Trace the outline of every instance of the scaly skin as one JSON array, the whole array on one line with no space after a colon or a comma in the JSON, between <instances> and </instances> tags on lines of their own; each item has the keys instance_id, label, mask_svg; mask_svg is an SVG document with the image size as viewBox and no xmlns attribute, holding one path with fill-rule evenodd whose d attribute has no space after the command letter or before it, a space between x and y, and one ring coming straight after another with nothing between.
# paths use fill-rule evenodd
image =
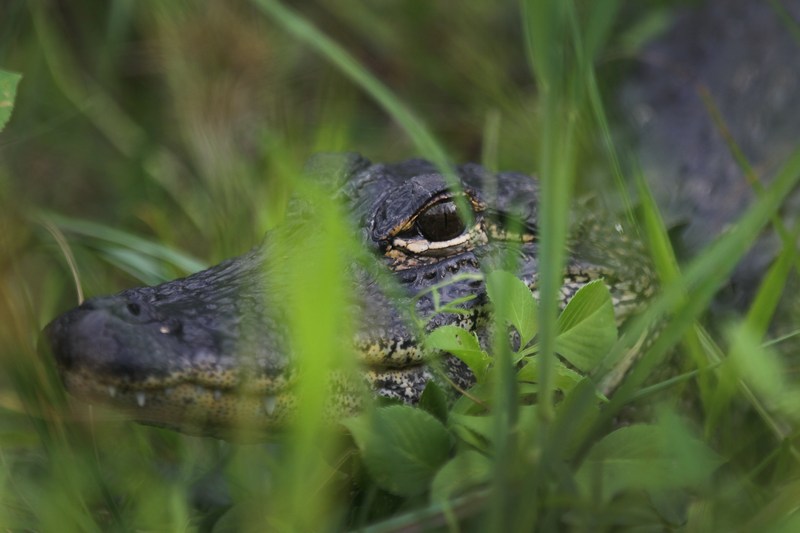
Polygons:
<instances>
[{"instance_id":1,"label":"scaly skin","mask_svg":"<svg viewBox=\"0 0 800 533\"><path fill-rule=\"evenodd\" d=\"M537 272L538 183L531 177L516 173L491 174L479 165L469 164L455 168L463 192L450 191L443 176L429 163L417 159L389 165L373 164L357 155L319 158L313 168L335 191L360 232L367 261L354 260L346 273L357 312L353 352L359 361L357 376L337 371L330 378L326 411L332 419L360 410L365 384L376 395L415 404L429 380L466 389L474 380L469 370L454 357L444 355L440 371L435 369L420 345L420 335L446 324L457 324L475 332L483 343L487 343L487 297L481 274L516 249L519 277L535 292ZM293 391L298 375L282 309L281 264L272 260L277 242L301 231L313 207L302 201L291 202L285 226L267 235L261 247L191 276L155 286L129 289L115 296L94 298L54 320L45 330L68 391L78 398L112 405L130 412L136 420L195 433L224 436L239 425L266 433L283 425L292 414L296 401ZM562 294L562 306L587 282L603 278L613 298L619 323L652 293L652 272L638 242L625 234L621 225L588 217L574 222ZM455 218L453 198L459 195L471 212L469 225ZM431 288L436 286L441 306L460 300L461 314L438 312ZM380 281L387 272L395 282Z\"/></svg>"}]
</instances>

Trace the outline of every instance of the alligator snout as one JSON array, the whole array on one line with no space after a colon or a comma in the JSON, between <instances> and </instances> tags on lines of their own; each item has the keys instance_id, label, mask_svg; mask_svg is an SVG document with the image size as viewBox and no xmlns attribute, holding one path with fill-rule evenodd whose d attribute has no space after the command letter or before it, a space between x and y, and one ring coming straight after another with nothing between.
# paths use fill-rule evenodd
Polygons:
<instances>
[{"instance_id":1,"label":"alligator snout","mask_svg":"<svg viewBox=\"0 0 800 533\"><path fill-rule=\"evenodd\" d=\"M180 322L172 317L168 318L149 302L120 295L116 296L92 298L77 308L89 311L99 311L98 315L110 314L114 318L127 323L140 325L145 324L151 324L156 325L161 333L176 333L180 331Z\"/></svg>"},{"instance_id":2,"label":"alligator snout","mask_svg":"<svg viewBox=\"0 0 800 533\"><path fill-rule=\"evenodd\" d=\"M55 319L43 331L42 348L49 346L66 388L72 395L89 402L111 405L128 412L140 422L175 428L188 433L223 435L238 421L245 420L260 432L282 421L292 409L292 398L286 391L291 373L285 370L285 361L255 355L247 361L234 361L231 338L239 337L234 322L226 323L218 329L203 326L202 319L187 323L186 314L178 313L175 301L166 304L150 291L144 290L91 299ZM199 302L191 298L183 302L190 311L200 307Z\"/></svg>"},{"instance_id":3,"label":"alligator snout","mask_svg":"<svg viewBox=\"0 0 800 533\"><path fill-rule=\"evenodd\" d=\"M160 349L155 350L151 339L160 337L159 346L178 342L183 325L177 318L163 316L155 307L144 301L118 296L91 298L78 307L58 317L45 328L44 334L51 347L54 356L61 370L81 370L105 375L124 376L131 382L141 381L153 375L154 366L163 365L163 359L156 356Z\"/></svg>"}]
</instances>

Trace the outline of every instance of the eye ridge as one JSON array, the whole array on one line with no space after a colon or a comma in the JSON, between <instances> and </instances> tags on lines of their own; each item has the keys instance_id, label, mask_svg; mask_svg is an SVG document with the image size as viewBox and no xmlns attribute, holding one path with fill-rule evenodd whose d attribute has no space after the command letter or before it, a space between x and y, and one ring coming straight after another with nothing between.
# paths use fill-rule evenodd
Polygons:
<instances>
[{"instance_id":1,"label":"eye ridge","mask_svg":"<svg viewBox=\"0 0 800 533\"><path fill-rule=\"evenodd\" d=\"M432 242L439 242L451 240L463 234L466 229L466 225L462 218L458 216L456 204L453 200L446 200L432 205L424 210L416 219L415 223L415 227L421 236Z\"/></svg>"}]
</instances>

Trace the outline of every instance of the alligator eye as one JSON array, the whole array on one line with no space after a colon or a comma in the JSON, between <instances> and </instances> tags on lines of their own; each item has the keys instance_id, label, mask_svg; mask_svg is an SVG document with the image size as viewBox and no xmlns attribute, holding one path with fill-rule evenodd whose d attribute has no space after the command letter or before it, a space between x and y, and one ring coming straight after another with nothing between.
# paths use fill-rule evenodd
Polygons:
<instances>
[{"instance_id":1,"label":"alligator eye","mask_svg":"<svg viewBox=\"0 0 800 533\"><path fill-rule=\"evenodd\" d=\"M432 242L439 241L447 241L455 238L462 234L466 228L464 221L458 216L456 206L453 201L445 201L431 206L418 216L416 220L416 228L423 237Z\"/></svg>"}]
</instances>

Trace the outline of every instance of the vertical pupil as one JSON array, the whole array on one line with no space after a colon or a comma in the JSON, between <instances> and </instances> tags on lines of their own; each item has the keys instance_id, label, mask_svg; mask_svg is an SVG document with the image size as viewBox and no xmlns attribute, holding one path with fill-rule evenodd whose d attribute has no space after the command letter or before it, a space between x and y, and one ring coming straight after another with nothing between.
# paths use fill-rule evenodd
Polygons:
<instances>
[{"instance_id":1,"label":"vertical pupil","mask_svg":"<svg viewBox=\"0 0 800 533\"><path fill-rule=\"evenodd\" d=\"M451 201L447 201L431 206L417 218L416 225L418 230L422 236L431 241L444 241L452 239L462 234L465 229L465 225L457 213L455 203Z\"/></svg>"}]
</instances>

